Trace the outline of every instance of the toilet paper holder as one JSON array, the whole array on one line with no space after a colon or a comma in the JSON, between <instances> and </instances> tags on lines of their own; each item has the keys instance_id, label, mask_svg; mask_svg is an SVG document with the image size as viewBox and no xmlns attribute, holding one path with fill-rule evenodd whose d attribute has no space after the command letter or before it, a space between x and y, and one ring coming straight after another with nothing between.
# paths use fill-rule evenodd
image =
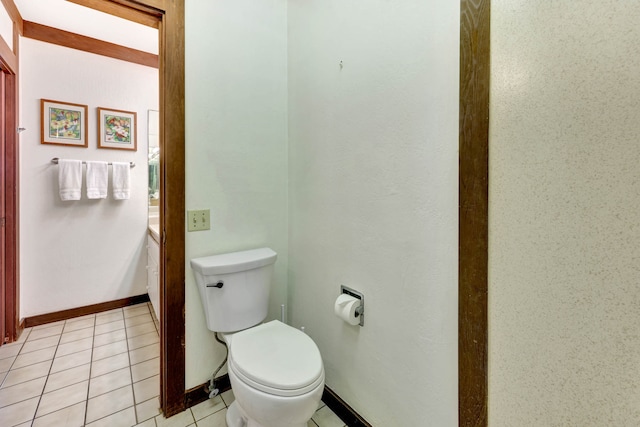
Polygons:
<instances>
[{"instance_id":1,"label":"toilet paper holder","mask_svg":"<svg viewBox=\"0 0 640 427\"><path fill-rule=\"evenodd\" d=\"M359 326L364 326L364 294L344 285L341 285L341 294L347 294L351 296L360 300L360 306L356 308L356 315L359 319Z\"/></svg>"}]
</instances>

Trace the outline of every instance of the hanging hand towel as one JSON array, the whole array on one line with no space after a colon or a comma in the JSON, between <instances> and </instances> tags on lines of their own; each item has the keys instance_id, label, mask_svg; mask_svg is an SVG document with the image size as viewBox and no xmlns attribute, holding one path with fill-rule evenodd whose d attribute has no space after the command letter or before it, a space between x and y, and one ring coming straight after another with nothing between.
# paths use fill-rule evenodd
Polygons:
<instances>
[{"instance_id":1,"label":"hanging hand towel","mask_svg":"<svg viewBox=\"0 0 640 427\"><path fill-rule=\"evenodd\" d=\"M130 164L122 162L112 162L113 167L112 176L112 187L113 195L114 199L118 200L122 200L129 199L130 195Z\"/></svg>"},{"instance_id":2,"label":"hanging hand towel","mask_svg":"<svg viewBox=\"0 0 640 427\"><path fill-rule=\"evenodd\" d=\"M108 173L108 162L99 162L87 161L86 178L86 190L88 199L103 199L107 197Z\"/></svg>"},{"instance_id":3,"label":"hanging hand towel","mask_svg":"<svg viewBox=\"0 0 640 427\"><path fill-rule=\"evenodd\" d=\"M65 201L76 200L80 200L81 196L82 174L82 162L79 160L73 160L59 159L58 164L59 172L58 176L59 182L59 192L61 200Z\"/></svg>"}]
</instances>

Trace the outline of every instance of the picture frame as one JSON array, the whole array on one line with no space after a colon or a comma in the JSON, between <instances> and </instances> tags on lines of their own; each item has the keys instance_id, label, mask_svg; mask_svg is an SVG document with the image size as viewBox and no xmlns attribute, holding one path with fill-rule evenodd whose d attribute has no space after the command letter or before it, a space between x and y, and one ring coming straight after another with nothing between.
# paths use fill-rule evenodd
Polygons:
<instances>
[{"instance_id":1,"label":"picture frame","mask_svg":"<svg viewBox=\"0 0 640 427\"><path fill-rule=\"evenodd\" d=\"M98 124L98 148L137 151L137 114L135 112L99 107L97 108Z\"/></svg>"},{"instance_id":2,"label":"picture frame","mask_svg":"<svg viewBox=\"0 0 640 427\"><path fill-rule=\"evenodd\" d=\"M87 133L88 125L88 106L80 104L45 99L41 99L41 144L48 144L88 148L88 142Z\"/></svg>"}]
</instances>

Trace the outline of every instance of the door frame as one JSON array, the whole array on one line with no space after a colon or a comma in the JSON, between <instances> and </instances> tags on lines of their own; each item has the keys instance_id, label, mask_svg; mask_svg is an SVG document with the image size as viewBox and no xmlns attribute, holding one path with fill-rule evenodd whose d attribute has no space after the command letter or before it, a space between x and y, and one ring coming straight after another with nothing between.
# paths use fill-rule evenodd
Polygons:
<instances>
[{"instance_id":1,"label":"door frame","mask_svg":"<svg viewBox=\"0 0 640 427\"><path fill-rule=\"evenodd\" d=\"M3 324L0 339L0 344L15 341L21 332L22 326L19 321L19 201L18 197L19 171L18 114L18 63L17 59L18 41L18 29L14 23L13 38L13 51L7 44L4 39L0 38L0 70L4 75L4 99L0 100L4 105L4 124L5 152L3 157L2 172L4 176L4 184L1 190L4 194L5 210L4 227L4 243L1 248L3 260L2 279L2 294Z\"/></svg>"},{"instance_id":2,"label":"door frame","mask_svg":"<svg viewBox=\"0 0 640 427\"><path fill-rule=\"evenodd\" d=\"M466 427L480 427L488 425L488 218L488 201L490 58L490 0L461 0L460 21L460 93L459 122L459 242L458 261L459 265L458 292L458 393L459 425Z\"/></svg>"}]
</instances>

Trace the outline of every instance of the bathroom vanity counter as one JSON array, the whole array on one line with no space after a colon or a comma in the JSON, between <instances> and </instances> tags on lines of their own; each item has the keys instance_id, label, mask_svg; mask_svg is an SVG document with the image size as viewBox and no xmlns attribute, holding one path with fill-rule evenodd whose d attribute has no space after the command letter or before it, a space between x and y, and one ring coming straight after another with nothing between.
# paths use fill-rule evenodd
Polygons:
<instances>
[{"instance_id":1,"label":"bathroom vanity counter","mask_svg":"<svg viewBox=\"0 0 640 427\"><path fill-rule=\"evenodd\" d=\"M158 243L159 243L159 224L155 223L149 223L148 226L148 231L150 236Z\"/></svg>"}]
</instances>

